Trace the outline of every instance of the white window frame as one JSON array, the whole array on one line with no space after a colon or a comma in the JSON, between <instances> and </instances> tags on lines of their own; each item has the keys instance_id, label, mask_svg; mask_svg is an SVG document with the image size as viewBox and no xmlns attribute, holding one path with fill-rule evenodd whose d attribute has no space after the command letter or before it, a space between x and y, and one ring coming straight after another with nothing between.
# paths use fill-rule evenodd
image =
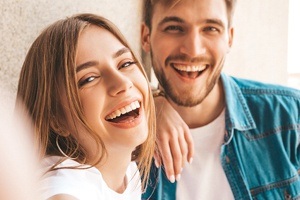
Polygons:
<instances>
[{"instance_id":1,"label":"white window frame","mask_svg":"<svg viewBox=\"0 0 300 200\"><path fill-rule=\"evenodd\" d=\"M289 13L288 28L289 26L288 33L288 62L287 60L288 67L287 72L288 70L288 85L292 87L294 87L300 89L300 25L299 21L300 17L300 1L298 0L289 0Z\"/></svg>"}]
</instances>

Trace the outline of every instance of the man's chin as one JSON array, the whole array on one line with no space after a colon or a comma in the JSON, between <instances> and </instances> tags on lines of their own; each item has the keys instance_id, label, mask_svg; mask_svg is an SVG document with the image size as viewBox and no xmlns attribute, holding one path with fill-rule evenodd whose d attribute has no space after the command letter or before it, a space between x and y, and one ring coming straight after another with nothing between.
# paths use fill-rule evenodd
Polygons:
<instances>
[{"instance_id":1,"label":"man's chin","mask_svg":"<svg viewBox=\"0 0 300 200\"><path fill-rule=\"evenodd\" d=\"M199 105L202 101L204 99L195 99L197 98L193 97L189 94L190 95L184 95L186 94L179 95L167 94L171 101L172 100L176 105L184 107L193 107Z\"/></svg>"}]
</instances>

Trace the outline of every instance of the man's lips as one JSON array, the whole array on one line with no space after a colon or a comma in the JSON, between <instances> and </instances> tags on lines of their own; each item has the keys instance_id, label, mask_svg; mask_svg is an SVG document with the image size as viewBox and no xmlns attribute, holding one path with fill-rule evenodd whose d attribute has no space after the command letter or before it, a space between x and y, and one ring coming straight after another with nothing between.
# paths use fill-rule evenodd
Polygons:
<instances>
[{"instance_id":1,"label":"man's lips","mask_svg":"<svg viewBox=\"0 0 300 200\"><path fill-rule=\"evenodd\" d=\"M123 107L112 112L112 113L105 117L106 120L110 122L114 122L116 123L120 122L124 122L128 121L129 122L136 118L139 114L140 102L138 101L133 101L135 102L131 102L130 104Z\"/></svg>"},{"instance_id":2,"label":"man's lips","mask_svg":"<svg viewBox=\"0 0 300 200\"><path fill-rule=\"evenodd\" d=\"M189 78L194 79L198 77L201 73L207 69L209 65L205 64L191 65L185 64L171 63L171 65L176 71L177 72L182 76L186 78Z\"/></svg>"}]
</instances>

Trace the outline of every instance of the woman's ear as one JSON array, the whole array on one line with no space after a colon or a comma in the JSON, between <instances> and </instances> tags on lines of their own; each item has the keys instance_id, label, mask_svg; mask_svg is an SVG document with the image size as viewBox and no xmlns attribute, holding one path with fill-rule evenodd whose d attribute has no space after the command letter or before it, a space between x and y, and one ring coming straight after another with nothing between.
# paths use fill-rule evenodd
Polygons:
<instances>
[{"instance_id":1,"label":"woman's ear","mask_svg":"<svg viewBox=\"0 0 300 200\"><path fill-rule=\"evenodd\" d=\"M50 129L57 134L61 136L66 137L70 134L68 133L67 133L66 129L60 124L59 124L57 120L55 120L51 119L50 122Z\"/></svg>"},{"instance_id":2,"label":"woman's ear","mask_svg":"<svg viewBox=\"0 0 300 200\"><path fill-rule=\"evenodd\" d=\"M141 32L141 39L142 47L145 52L149 52L151 48L150 43L150 30L148 26L144 23L142 23Z\"/></svg>"}]
</instances>

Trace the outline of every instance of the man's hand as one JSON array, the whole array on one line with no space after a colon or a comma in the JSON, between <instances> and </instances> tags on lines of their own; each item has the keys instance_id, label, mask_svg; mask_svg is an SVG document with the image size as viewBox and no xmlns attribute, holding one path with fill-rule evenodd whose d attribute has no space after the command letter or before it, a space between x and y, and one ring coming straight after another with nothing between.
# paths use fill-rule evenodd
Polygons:
<instances>
[{"instance_id":1,"label":"man's hand","mask_svg":"<svg viewBox=\"0 0 300 200\"><path fill-rule=\"evenodd\" d=\"M156 107L157 127L156 131L157 137L158 151L155 155L155 163L158 168L163 162L168 179L173 183L175 180L179 181L181 172L184 166L185 162L191 163L194 152L194 146L192 137L190 133L189 128L176 111L169 103L166 98L160 96L155 98L154 97Z\"/></svg>"}]
</instances>

